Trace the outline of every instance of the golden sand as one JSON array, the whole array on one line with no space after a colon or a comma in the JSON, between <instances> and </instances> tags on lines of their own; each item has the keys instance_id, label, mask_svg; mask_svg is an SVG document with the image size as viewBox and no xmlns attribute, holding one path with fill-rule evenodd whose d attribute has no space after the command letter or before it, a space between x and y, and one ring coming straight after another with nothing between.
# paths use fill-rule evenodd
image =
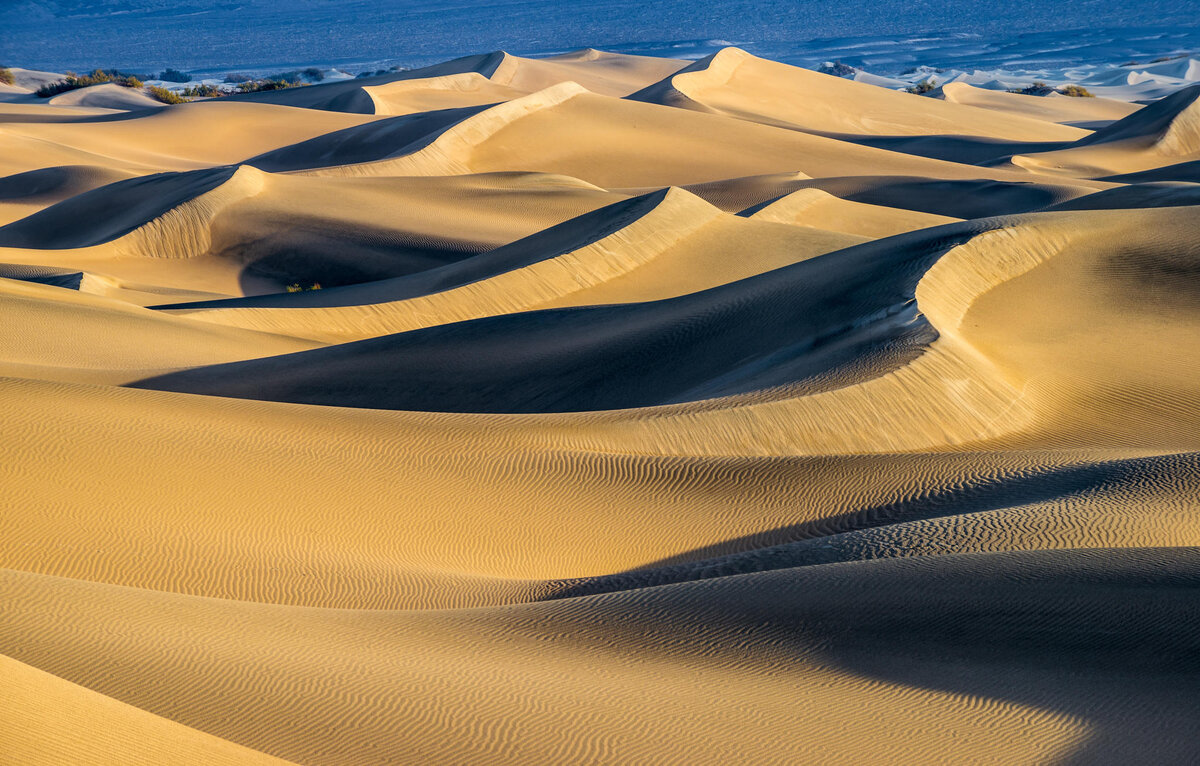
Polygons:
<instances>
[{"instance_id":1,"label":"golden sand","mask_svg":"<svg viewBox=\"0 0 1200 766\"><path fill-rule=\"evenodd\" d=\"M1200 758L1195 695L1200 680L1200 198L1193 183L1120 178L1200 160L1199 85L1150 105L989 92L955 83L926 98L800 70L731 48L696 63L585 51L535 61L497 52L379 78L148 109L103 89L0 110L0 717L0 764L992 763L1191 763Z\"/></svg>"}]
</instances>

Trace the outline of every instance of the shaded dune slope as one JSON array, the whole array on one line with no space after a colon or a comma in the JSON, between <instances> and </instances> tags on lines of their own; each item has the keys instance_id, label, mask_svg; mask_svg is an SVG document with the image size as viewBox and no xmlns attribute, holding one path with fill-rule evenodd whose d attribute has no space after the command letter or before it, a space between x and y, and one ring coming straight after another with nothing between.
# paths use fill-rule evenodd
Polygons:
<instances>
[{"instance_id":1,"label":"shaded dune slope","mask_svg":"<svg viewBox=\"0 0 1200 766\"><path fill-rule=\"evenodd\" d=\"M409 276L332 290L160 307L183 310L187 317L330 341L341 341L387 334L447 322L560 306L638 302L678 296L740 279L864 241L864 237L809 228L788 227L726 215L684 191L671 189L615 204L489 252ZM729 258L730 246L752 246L754 253L748 257Z\"/></svg>"},{"instance_id":2,"label":"shaded dune slope","mask_svg":"<svg viewBox=\"0 0 1200 766\"><path fill-rule=\"evenodd\" d=\"M810 364L832 350L833 359L856 359L865 348L837 349L848 340L883 345L903 337L926 335L904 309L911 302L916 280L934 257L974 235L979 227L960 225L923 235L903 248L886 239L827 256L839 260L835 268L816 258L755 278L684 297L650 303L505 315L336 346L307 355L274 359L261 365L185 372L139 384L153 388L252 398L416 410L516 412L611 409L668 403L700 387L715 396L783 385L830 372L826 363ZM898 283L882 286L869 276L883 258ZM835 347L811 354L811 347L822 341ZM798 300L807 294L819 305ZM346 380L359 381L348 390Z\"/></svg>"}]
</instances>

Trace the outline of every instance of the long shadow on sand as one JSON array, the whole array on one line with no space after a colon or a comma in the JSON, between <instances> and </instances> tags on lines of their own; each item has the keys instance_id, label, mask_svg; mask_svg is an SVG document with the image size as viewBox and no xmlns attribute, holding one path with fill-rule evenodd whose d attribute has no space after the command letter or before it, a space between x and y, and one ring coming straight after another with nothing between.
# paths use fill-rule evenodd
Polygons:
<instances>
[{"instance_id":1,"label":"long shadow on sand","mask_svg":"<svg viewBox=\"0 0 1200 766\"><path fill-rule=\"evenodd\" d=\"M872 358L874 373L907 363L935 334L924 318L914 314L913 297L917 281L942 253L1005 221L998 218L941 226L859 245L709 290L660 301L510 314L427 328L293 354L182 371L136 382L133 387L253 399L402 410L527 413L622 409L749 392L835 375L837 366Z\"/></svg>"},{"instance_id":2,"label":"long shadow on sand","mask_svg":"<svg viewBox=\"0 0 1200 766\"><path fill-rule=\"evenodd\" d=\"M972 727L994 716L988 709L1003 701L1046 711L1057 721L1027 715L1023 721L1032 736L1061 738L1059 764L1195 763L1200 757L1200 745L1192 735L1200 706L1200 549L1133 548L960 554L804 567L638 591L629 598L597 601L579 614L567 640L591 640L592 633L651 648L670 635L672 653L703 662L719 646L735 661L769 676L816 665L904 687L941 691L956 695L975 722L957 734L969 739ZM884 686L875 693L893 707L922 704ZM924 735L915 722L913 730L899 732L918 744ZM803 696L797 698L797 716L805 716Z\"/></svg>"},{"instance_id":3,"label":"long shadow on sand","mask_svg":"<svg viewBox=\"0 0 1200 766\"><path fill-rule=\"evenodd\" d=\"M978 475L973 481L929 492L919 497L881 504L850 513L825 516L811 522L772 529L696 549L624 572L561 583L553 590L553 598L575 597L780 569L881 558L884 554L853 533L899 524L973 514L1044 503L1070 497L1085 498L1102 503L1131 486L1166 486L1183 474L1200 474L1200 453L1182 453L1169 455L1101 461L1062 466L1045 466L1018 472L995 470ZM945 553L934 544L915 549L887 551L887 557ZM959 460L972 460L971 456L960 456Z\"/></svg>"}]
</instances>

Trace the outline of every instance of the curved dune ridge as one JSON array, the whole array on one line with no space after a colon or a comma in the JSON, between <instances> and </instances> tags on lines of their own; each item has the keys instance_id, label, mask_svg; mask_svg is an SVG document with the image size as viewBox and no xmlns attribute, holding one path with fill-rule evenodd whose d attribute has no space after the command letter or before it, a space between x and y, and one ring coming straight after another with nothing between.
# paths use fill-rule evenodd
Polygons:
<instances>
[{"instance_id":1,"label":"curved dune ridge","mask_svg":"<svg viewBox=\"0 0 1200 766\"><path fill-rule=\"evenodd\" d=\"M0 661L0 763L458 764L533 763L1191 763L1200 760L1194 692L1200 682L1200 208L1196 87L1148 105L999 93L952 82L924 98L787 66L730 47L696 63L584 50L536 60L498 52L372 77L145 110L104 101L106 90L0 109Z\"/></svg>"}]
</instances>

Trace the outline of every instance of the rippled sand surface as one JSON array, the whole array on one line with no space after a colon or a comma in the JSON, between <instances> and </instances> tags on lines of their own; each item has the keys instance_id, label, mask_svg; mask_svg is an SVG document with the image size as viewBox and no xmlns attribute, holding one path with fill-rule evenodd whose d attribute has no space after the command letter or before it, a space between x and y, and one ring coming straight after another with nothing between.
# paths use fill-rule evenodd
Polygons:
<instances>
[{"instance_id":1,"label":"rippled sand surface","mask_svg":"<svg viewBox=\"0 0 1200 766\"><path fill-rule=\"evenodd\" d=\"M489 53L397 75L149 109L132 102L0 103L0 764L58 764L1196 763L1200 754L1200 236L1200 85L1144 105L949 87L932 99L802 70L728 48L697 63L587 51L539 60Z\"/></svg>"}]
</instances>

